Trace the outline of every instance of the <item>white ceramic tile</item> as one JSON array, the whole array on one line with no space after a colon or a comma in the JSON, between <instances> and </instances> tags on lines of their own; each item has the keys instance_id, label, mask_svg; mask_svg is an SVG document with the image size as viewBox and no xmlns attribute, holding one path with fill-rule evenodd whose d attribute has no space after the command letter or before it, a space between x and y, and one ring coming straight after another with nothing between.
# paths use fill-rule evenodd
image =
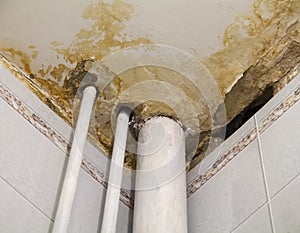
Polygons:
<instances>
[{"instance_id":1,"label":"white ceramic tile","mask_svg":"<svg viewBox=\"0 0 300 233\"><path fill-rule=\"evenodd\" d=\"M71 220L70 225L68 231L70 233L96 233L100 232L102 222L102 218L106 191L88 175L83 171L81 171L78 184L71 216ZM131 229L129 225L130 212L129 208L120 203L120 207L119 212L117 230L118 233L128 233L128 228Z\"/></svg>"},{"instance_id":2,"label":"white ceramic tile","mask_svg":"<svg viewBox=\"0 0 300 233\"><path fill-rule=\"evenodd\" d=\"M271 221L269 212L268 207L268 205L266 205L263 207L247 220L243 223L237 228L232 232L234 233L272 233Z\"/></svg>"},{"instance_id":3,"label":"white ceramic tile","mask_svg":"<svg viewBox=\"0 0 300 233\"><path fill-rule=\"evenodd\" d=\"M300 203L299 199L300 195L300 178L299 176L290 184L271 201L273 213L275 228L277 233L300 233L300 213L299 215Z\"/></svg>"},{"instance_id":4,"label":"white ceramic tile","mask_svg":"<svg viewBox=\"0 0 300 233\"><path fill-rule=\"evenodd\" d=\"M220 145L201 161L201 163L199 164L187 174L187 183L189 183L198 175L204 174L218 159L221 156L232 147L240 140L250 132L255 126L255 122L253 117L252 117L240 128Z\"/></svg>"},{"instance_id":5,"label":"white ceramic tile","mask_svg":"<svg viewBox=\"0 0 300 233\"><path fill-rule=\"evenodd\" d=\"M195 193L188 199L189 233L226 233L231 231L241 223L261 206L266 202L266 197L257 142L255 140L247 147L225 167L213 177Z\"/></svg>"},{"instance_id":6,"label":"white ceramic tile","mask_svg":"<svg viewBox=\"0 0 300 233\"><path fill-rule=\"evenodd\" d=\"M290 96L300 85L300 75L298 75L285 87L270 100L260 109L256 115L257 117L257 121L260 122L272 111L282 102Z\"/></svg>"},{"instance_id":7,"label":"white ceramic tile","mask_svg":"<svg viewBox=\"0 0 300 233\"><path fill-rule=\"evenodd\" d=\"M261 137L262 153L264 160L267 180L271 197L275 195L278 191L300 173L300 158L299 154L300 148L300 102L298 102L284 114L272 125L266 130L262 133Z\"/></svg>"},{"instance_id":8,"label":"white ceramic tile","mask_svg":"<svg viewBox=\"0 0 300 233\"><path fill-rule=\"evenodd\" d=\"M35 208L32 204L25 199L9 185L0 178L0 232L3 233L50 233L50 219L49 219Z\"/></svg>"},{"instance_id":9,"label":"white ceramic tile","mask_svg":"<svg viewBox=\"0 0 300 233\"><path fill-rule=\"evenodd\" d=\"M19 115L6 103L0 98L0 110L1 114L0 119L0 176L6 180L15 188L30 200L36 204L45 214L51 218L53 216L54 206L56 199L64 164L66 158L63 152L48 140Z\"/></svg>"}]
</instances>

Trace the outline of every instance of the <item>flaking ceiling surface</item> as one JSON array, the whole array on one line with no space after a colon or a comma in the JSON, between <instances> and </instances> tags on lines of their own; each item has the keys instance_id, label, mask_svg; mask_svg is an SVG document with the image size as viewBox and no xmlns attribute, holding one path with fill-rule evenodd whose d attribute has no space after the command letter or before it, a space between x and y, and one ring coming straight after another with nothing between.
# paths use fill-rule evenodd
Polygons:
<instances>
[{"instance_id":1,"label":"flaking ceiling surface","mask_svg":"<svg viewBox=\"0 0 300 233\"><path fill-rule=\"evenodd\" d=\"M298 64L299 20L300 1L296 0L227 0L187 0L183 1L165 0L117 0L113 1L59 0L28 1L18 0L13 1L3 0L0 3L0 53L21 68L29 76L22 79L46 104L71 125L73 121L73 105L75 93L82 79L77 78L87 74L89 69L98 61L102 60L112 73L116 72L105 58L121 49L142 45L168 45L170 50L181 50L197 61L203 69L197 76L200 80L205 76L214 80L219 90L218 94L225 103L227 113L225 122L229 122L241 112L267 88L274 85ZM212 127L219 127L217 113L221 102L217 100L211 112L205 102L205 97L186 75L173 70L152 65L133 68L119 75L108 85L98 101L94 129L91 133L91 140L109 155L111 150L113 134L111 115L116 103L124 100L138 104L141 98L147 100L140 108L139 113L145 117L157 114L169 115L182 121L184 125L192 128L200 124L200 136L194 164L198 163L205 154L209 143L214 143L211 136ZM126 166L134 168L134 161L129 152L126 158ZM182 59L169 53L168 59L176 61ZM274 68L284 58L285 66ZM214 139L216 144L223 140L220 135ZM138 83L147 84L138 88L131 88ZM273 76L266 75L268 70ZM178 87L178 93L172 89ZM188 99L188 104L183 99ZM161 88L160 82L164 83ZM147 97L143 96L147 92Z\"/></svg>"}]
</instances>

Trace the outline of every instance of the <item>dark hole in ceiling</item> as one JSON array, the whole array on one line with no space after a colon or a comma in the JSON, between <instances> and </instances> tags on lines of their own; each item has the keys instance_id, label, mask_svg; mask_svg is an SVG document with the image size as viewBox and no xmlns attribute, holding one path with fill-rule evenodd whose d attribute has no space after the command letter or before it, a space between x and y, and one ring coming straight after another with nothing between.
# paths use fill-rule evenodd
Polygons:
<instances>
[{"instance_id":1,"label":"dark hole in ceiling","mask_svg":"<svg viewBox=\"0 0 300 233\"><path fill-rule=\"evenodd\" d=\"M239 114L227 125L225 140L229 137L236 131L246 122L258 111L272 98L274 94L272 86L268 86L260 96L253 101Z\"/></svg>"}]
</instances>

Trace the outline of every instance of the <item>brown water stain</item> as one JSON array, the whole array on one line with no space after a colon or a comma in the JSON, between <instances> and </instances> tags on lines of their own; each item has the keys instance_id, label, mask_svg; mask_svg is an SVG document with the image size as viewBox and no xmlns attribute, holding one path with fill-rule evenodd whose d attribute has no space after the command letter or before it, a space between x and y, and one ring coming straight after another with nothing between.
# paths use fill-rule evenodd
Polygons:
<instances>
[{"instance_id":1,"label":"brown water stain","mask_svg":"<svg viewBox=\"0 0 300 233\"><path fill-rule=\"evenodd\" d=\"M257 0L253 7L254 16L239 15L233 23L225 30L223 40L225 49L213 54L202 62L210 71L218 84L229 112L228 116L229 120L245 108L257 94L249 93L236 102L238 95L235 90L241 91L241 83L246 83L244 87L256 87L254 81L242 81L243 75L252 66L256 67L258 76L268 80L269 76L259 74L258 70L264 71L263 67L272 67L278 60L280 56L293 41L299 41L299 28L300 0ZM15 63L20 64L20 68L30 75L28 80L22 79L48 106L70 124L73 122L72 99L78 88L79 76L75 77L72 73L75 65L79 65L84 61L97 61L116 50L136 45L153 43L150 39L143 37L132 38L122 33L126 26L125 22L135 15L135 8L121 0L117 0L111 4L100 1L90 3L83 12L82 17L91 23L90 27L80 29L73 40L69 45L65 45L58 40L52 42L51 46L59 58L63 58L66 63L55 66L46 64L36 71L32 71L31 64L38 56L37 48L33 45L28 46L33 50L31 56L16 49L8 48L1 51ZM162 80L180 87L192 103L200 97L194 86L181 80L187 80L169 71L153 67L146 67L131 70L114 79L98 101L96 109L102 110L97 112L99 123L95 125L97 135L91 134L91 140L110 156L113 136L110 123L111 112L121 93L125 91L131 86L138 81L142 82L146 80ZM197 116L205 130L199 143L198 154L191 167L200 162L207 147L207 143L211 136L209 130L209 114L199 111ZM134 167L134 159L127 153L125 165L129 167ZM155 109L175 115L168 107L159 106L155 103ZM264 85L256 88L265 88L269 84L263 80L259 85ZM149 104L149 112L153 110ZM79 72L86 72L84 69Z\"/></svg>"},{"instance_id":2,"label":"brown water stain","mask_svg":"<svg viewBox=\"0 0 300 233\"><path fill-rule=\"evenodd\" d=\"M57 58L63 58L65 63L54 66L51 64L44 64L39 70L35 71L32 69L31 65L38 56L38 52L35 45L29 45L28 48L32 50L31 55L19 50L12 48L3 49L0 51L30 76L30 81L20 75L15 75L26 83L29 88L44 102L67 122L73 125L73 100L70 100L70 94L77 92L77 87L73 86L75 90L70 90L67 80L75 65L80 63L85 60L100 60L107 55L116 50L141 44L147 44L152 43L150 39L142 37L129 36L121 32L125 29L125 22L135 15L135 9L129 4L121 0L116 0L111 4L100 1L91 2L84 10L82 14L83 19L91 23L90 27L80 29L73 40L68 46L58 40L51 42L51 47L57 54ZM110 133L110 137L100 131L100 127L96 125L97 131L97 135L92 135L91 140L109 155L111 150L112 138ZM114 84L119 79L115 78ZM109 130L105 129L105 132Z\"/></svg>"},{"instance_id":3,"label":"brown water stain","mask_svg":"<svg viewBox=\"0 0 300 233\"><path fill-rule=\"evenodd\" d=\"M102 1L93 2L83 11L83 19L92 21L92 24L90 28L82 28L76 36L73 42L67 47L63 47L58 44L54 44L54 50L65 59L68 63L73 64L78 63L83 60L87 60L91 59L96 60L101 60L101 59L115 50L141 44L147 44L152 42L147 38L127 39L126 35L123 35L122 32L125 27L124 22L134 16L134 8L130 5L120 0L116 0L113 4L109 4Z\"/></svg>"},{"instance_id":4,"label":"brown water stain","mask_svg":"<svg viewBox=\"0 0 300 233\"><path fill-rule=\"evenodd\" d=\"M35 83L48 93L49 96L54 96L60 100L67 101L66 91L63 85L63 81L67 74L75 66L72 64L77 64L84 60L92 59L95 60L100 60L107 55L116 49L143 44L152 43L148 38L140 37L128 39L127 35L123 35L122 31L125 27L125 22L135 15L135 9L129 4L121 0L117 0L111 4L101 1L91 2L84 10L82 14L83 19L91 22L91 27L87 28L82 28L77 34L71 44L66 46L58 40L52 42L51 45L54 51L56 51L58 57L62 57L65 63L54 66L52 64L44 65L37 71L32 70L31 63L38 57L38 52L35 45L29 45L28 47L33 50L31 55L19 50L12 48L2 49L1 52L15 63L19 65L21 69L34 78ZM65 121L72 122L72 118L66 112ZM71 106L62 106L67 109ZM62 111L59 115L65 115ZM58 101L55 105L62 101Z\"/></svg>"},{"instance_id":5,"label":"brown water stain","mask_svg":"<svg viewBox=\"0 0 300 233\"><path fill-rule=\"evenodd\" d=\"M213 75L217 82L224 97L230 91L232 87L247 69L252 65L257 63L260 58L265 56L272 48L275 54L276 52L280 53L284 47L293 40L299 39L298 29L291 32L287 30L291 24L300 19L300 1L296 0L257 0L254 4L253 8L254 16L248 16L238 15L235 20L226 30L224 34L223 41L224 45L226 48L212 55L203 61L203 62ZM287 43L284 45L278 43L282 38L288 36ZM278 55L274 54L274 58Z\"/></svg>"}]
</instances>

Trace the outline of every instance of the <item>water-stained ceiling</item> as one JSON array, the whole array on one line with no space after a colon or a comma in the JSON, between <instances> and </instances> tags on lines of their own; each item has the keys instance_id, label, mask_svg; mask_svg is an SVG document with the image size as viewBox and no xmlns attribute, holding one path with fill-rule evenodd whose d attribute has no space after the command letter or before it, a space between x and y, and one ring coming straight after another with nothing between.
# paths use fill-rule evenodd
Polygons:
<instances>
[{"instance_id":1,"label":"water-stained ceiling","mask_svg":"<svg viewBox=\"0 0 300 233\"><path fill-rule=\"evenodd\" d=\"M91 70L100 62L105 67L101 74L116 75L111 82L102 87L103 91L97 101L93 128L90 133L91 140L109 156L111 151L113 135L113 116L117 103L125 102L134 103L136 118L143 118L155 115L166 115L180 120L185 128L191 130L191 135L198 135L196 151L188 168L195 166L206 155L209 146L214 147L224 139L222 131L227 123L233 132L239 125L242 117L258 107L275 93L298 72L298 65L300 61L300 0L184 0L159 0L96 0L92 1L82 0L73 1L69 0L27 0L1 0L0 5L0 50L2 63L8 65L7 59L18 66L27 76L17 75L43 101L69 124L73 123L74 98L78 87L86 76L99 78L97 69ZM126 157L126 167L134 167L134 158L129 150ZM133 60L137 66L117 71L116 67L130 65ZM208 79L214 83L210 93L205 91L205 85L210 85ZM226 113L225 118L220 112L222 101L225 105ZM134 136L134 126L140 122L132 122L132 132ZM191 80L190 75L194 75L197 80ZM192 70L191 74L183 69ZM216 99L207 104L207 100ZM195 62L200 64L195 68Z\"/></svg>"}]
</instances>

